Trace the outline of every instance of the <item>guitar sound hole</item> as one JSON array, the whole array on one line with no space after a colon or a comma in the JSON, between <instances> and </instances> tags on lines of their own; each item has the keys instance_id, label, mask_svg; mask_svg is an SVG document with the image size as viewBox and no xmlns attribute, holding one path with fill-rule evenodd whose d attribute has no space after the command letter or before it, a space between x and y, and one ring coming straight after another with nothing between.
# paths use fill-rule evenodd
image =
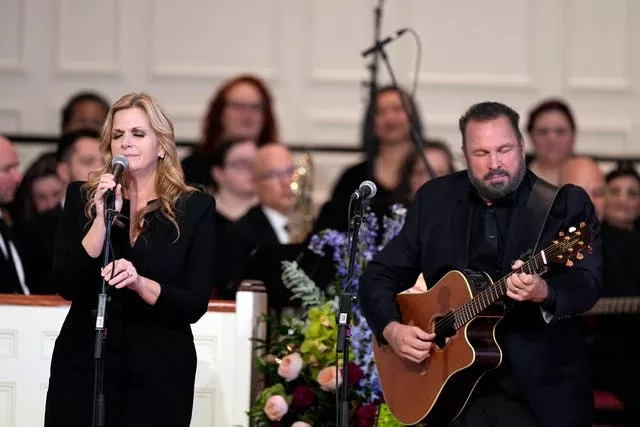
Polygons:
<instances>
[{"instance_id":1,"label":"guitar sound hole","mask_svg":"<svg viewBox=\"0 0 640 427\"><path fill-rule=\"evenodd\" d=\"M454 335L455 335L454 320L454 315L452 311L442 316L437 316L434 321L434 327L433 329L436 336L435 337L433 342L441 349L445 347L446 343L446 339Z\"/></svg>"}]
</instances>

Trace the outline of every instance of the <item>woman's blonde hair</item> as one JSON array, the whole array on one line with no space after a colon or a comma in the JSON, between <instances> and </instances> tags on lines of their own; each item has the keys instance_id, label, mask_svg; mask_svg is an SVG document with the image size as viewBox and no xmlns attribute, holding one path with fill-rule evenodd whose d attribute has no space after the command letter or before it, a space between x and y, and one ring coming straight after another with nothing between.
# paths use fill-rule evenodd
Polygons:
<instances>
[{"instance_id":1,"label":"woman's blonde hair","mask_svg":"<svg viewBox=\"0 0 640 427\"><path fill-rule=\"evenodd\" d=\"M95 217L95 205L94 198L100 176L110 170L112 158L111 145L113 121L114 115L119 111L134 108L138 108L145 112L148 118L159 145L164 152L164 157L158 161L155 184L155 188L158 199L137 212L134 221L136 232L140 232L144 228L146 215L158 211L174 225L179 237L180 231L176 219L176 204L181 195L187 192L198 191L185 183L184 175L179 159L175 142L173 123L155 98L145 93L130 93L122 97L114 103L108 113L101 132L100 141L100 148L105 160L104 167L91 175L88 182L83 185L88 193L88 200L85 207L85 214L89 220ZM126 190L128 180L125 173L122 184L123 190Z\"/></svg>"}]
</instances>

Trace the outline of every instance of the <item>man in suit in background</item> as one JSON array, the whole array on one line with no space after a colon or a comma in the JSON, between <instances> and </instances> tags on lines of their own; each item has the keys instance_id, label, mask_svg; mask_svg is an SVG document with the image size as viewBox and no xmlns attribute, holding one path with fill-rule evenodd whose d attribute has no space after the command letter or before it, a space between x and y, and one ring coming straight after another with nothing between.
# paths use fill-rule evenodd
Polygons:
<instances>
[{"instance_id":1,"label":"man in suit in background","mask_svg":"<svg viewBox=\"0 0 640 427\"><path fill-rule=\"evenodd\" d=\"M242 217L228 227L225 241L229 243L226 249L221 250L222 261L219 266L226 270L223 274L225 284L245 279L264 280L276 280L280 269L279 257L283 256L284 246L290 244L290 235L288 229L288 217L294 205L294 197L291 189L292 177L295 169L294 158L287 147L278 143L271 143L263 146L258 150L254 164L254 176L256 192L260 203L252 208ZM270 303L279 306L287 302L289 293L277 288L275 283L271 283L272 289L268 288ZM251 259L257 252L260 259Z\"/></svg>"},{"instance_id":2,"label":"man in suit in background","mask_svg":"<svg viewBox=\"0 0 640 427\"><path fill-rule=\"evenodd\" d=\"M627 314L605 314L587 317L588 322L591 327L588 336L588 345L592 366L591 370L595 388L611 392L622 400L627 422L631 425L640 425L640 368L637 363L637 356L640 349L639 339L640 333L640 314L635 313ZM603 281L601 297L640 297L640 264L637 258L637 252L640 245L640 232L616 228L604 222L601 227L603 262ZM585 157L575 157L566 161L561 172L561 183L578 185L584 189L591 198L599 219L603 218L604 212L606 184L604 175L596 162L592 159Z\"/></svg>"},{"instance_id":3,"label":"man in suit in background","mask_svg":"<svg viewBox=\"0 0 640 427\"><path fill-rule=\"evenodd\" d=\"M18 156L12 144L7 138L0 136L0 293L9 293L30 294L25 278L25 273L21 257L15 245L10 220L3 211L5 206L11 203L14 199L16 191L21 181Z\"/></svg>"},{"instance_id":4,"label":"man in suit in background","mask_svg":"<svg viewBox=\"0 0 640 427\"><path fill-rule=\"evenodd\" d=\"M484 102L472 106L459 120L463 149L469 169L430 181L418 191L401 232L368 266L362 278L359 293L362 310L379 341L407 360L419 364L431 355L434 335L414 326L404 325L396 304L396 294L412 287L419 274L423 274L428 285L433 285L447 272L453 269L468 269L487 272L495 281L521 265L521 256L534 245L537 230L529 230L527 225L531 216L527 203L537 177L526 169L524 140L518 127L519 115L506 105L494 102ZM497 337L503 352L502 365L482 378L463 411L452 425L467 427L504 426L533 427L590 426L593 409L593 399L589 385L585 345L579 324L572 316L587 310L597 301L600 285L601 258L598 221L588 197L581 188L568 186L560 190L549 216L538 249L547 246L560 232L585 221L596 235L593 252L571 268L552 262L546 275L518 273L509 276L504 305L510 308L498 327Z\"/></svg>"},{"instance_id":5,"label":"man in suit in background","mask_svg":"<svg viewBox=\"0 0 640 427\"><path fill-rule=\"evenodd\" d=\"M54 241L59 218L65 201L63 197L60 204L53 209L39 214L29 221L19 224L16 228L15 233L21 252L25 254L25 261L27 273L27 282L33 294L55 294L55 290L49 282L49 277L52 265ZM57 163L57 175L64 186L63 192L66 196L66 186L73 181L87 181L90 173L103 165L104 160L100 150L99 135L97 131L90 129L81 129L64 134L60 139L56 151Z\"/></svg>"}]
</instances>

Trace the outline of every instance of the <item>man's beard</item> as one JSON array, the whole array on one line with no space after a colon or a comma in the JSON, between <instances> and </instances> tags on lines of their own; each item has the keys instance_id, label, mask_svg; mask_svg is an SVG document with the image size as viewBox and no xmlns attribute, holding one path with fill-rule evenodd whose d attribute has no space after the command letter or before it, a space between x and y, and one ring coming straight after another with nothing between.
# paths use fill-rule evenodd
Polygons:
<instances>
[{"instance_id":1,"label":"man's beard","mask_svg":"<svg viewBox=\"0 0 640 427\"><path fill-rule=\"evenodd\" d=\"M513 176L505 169L500 168L500 169L490 171L481 179L476 178L470 169L468 169L468 175L471 182L483 199L490 201L494 201L499 200L513 193L518 187L524 178L526 171L526 167L524 161L522 161L516 170ZM504 176L508 177L506 181L495 182L485 181L494 176Z\"/></svg>"}]
</instances>

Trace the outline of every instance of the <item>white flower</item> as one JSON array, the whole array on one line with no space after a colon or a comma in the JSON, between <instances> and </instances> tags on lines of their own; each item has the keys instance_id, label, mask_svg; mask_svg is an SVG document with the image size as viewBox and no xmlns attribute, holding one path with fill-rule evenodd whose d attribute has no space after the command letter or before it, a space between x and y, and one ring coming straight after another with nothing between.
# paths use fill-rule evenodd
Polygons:
<instances>
[{"instance_id":1,"label":"white flower","mask_svg":"<svg viewBox=\"0 0 640 427\"><path fill-rule=\"evenodd\" d=\"M281 362L278 368L277 373L288 382L295 380L299 375L303 365L303 360L299 353L293 353L284 357Z\"/></svg>"},{"instance_id":2,"label":"white flower","mask_svg":"<svg viewBox=\"0 0 640 427\"><path fill-rule=\"evenodd\" d=\"M278 395L274 395L269 397L264 407L264 411L268 418L272 421L280 421L288 411L288 405L286 401L282 396Z\"/></svg>"}]
</instances>

